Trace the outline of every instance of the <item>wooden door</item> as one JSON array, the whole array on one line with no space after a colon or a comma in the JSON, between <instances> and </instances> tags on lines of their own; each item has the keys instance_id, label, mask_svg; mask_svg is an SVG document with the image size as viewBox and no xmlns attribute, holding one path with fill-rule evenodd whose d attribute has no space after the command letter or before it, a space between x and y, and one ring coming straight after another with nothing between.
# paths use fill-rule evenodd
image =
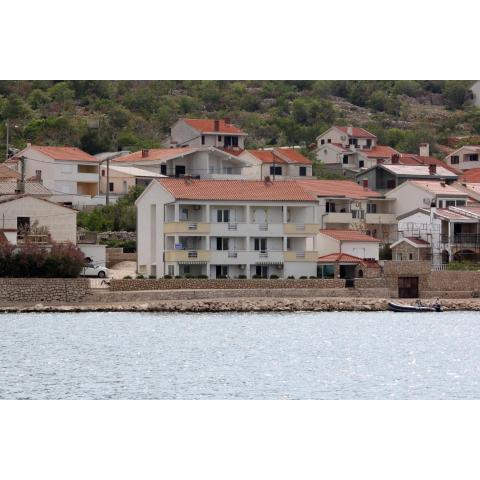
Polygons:
<instances>
[{"instance_id":1,"label":"wooden door","mask_svg":"<svg viewBox=\"0 0 480 480\"><path fill-rule=\"evenodd\" d=\"M399 298L419 298L419 282L418 277L399 277L398 280Z\"/></svg>"}]
</instances>

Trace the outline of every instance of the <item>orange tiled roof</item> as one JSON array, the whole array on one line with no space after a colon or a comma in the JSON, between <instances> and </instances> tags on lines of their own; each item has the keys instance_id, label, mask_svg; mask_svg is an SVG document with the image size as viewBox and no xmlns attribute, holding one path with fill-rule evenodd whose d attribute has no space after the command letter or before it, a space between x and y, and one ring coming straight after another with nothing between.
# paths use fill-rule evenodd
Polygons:
<instances>
[{"instance_id":1,"label":"orange tiled roof","mask_svg":"<svg viewBox=\"0 0 480 480\"><path fill-rule=\"evenodd\" d=\"M236 134L245 135L247 134L234 125L223 120L218 120L219 124L218 130L215 130L215 119L198 119L184 118L183 121L196 130L202 133L214 133L225 134L225 133L232 134Z\"/></svg>"},{"instance_id":2,"label":"orange tiled roof","mask_svg":"<svg viewBox=\"0 0 480 480\"><path fill-rule=\"evenodd\" d=\"M449 185L444 182L432 180L433 181L425 180L410 180L409 182L414 185L418 186L426 190L436 194L455 195L462 195L466 196L466 193L456 188L452 185Z\"/></svg>"},{"instance_id":3,"label":"orange tiled roof","mask_svg":"<svg viewBox=\"0 0 480 480\"><path fill-rule=\"evenodd\" d=\"M7 179L18 179L20 178L20 174L14 170L6 166L7 165L0 164L0 179L4 180Z\"/></svg>"},{"instance_id":4,"label":"orange tiled roof","mask_svg":"<svg viewBox=\"0 0 480 480\"><path fill-rule=\"evenodd\" d=\"M463 180L470 183L480 183L480 168L472 168L474 169L470 169L463 172L462 179Z\"/></svg>"},{"instance_id":5,"label":"orange tiled roof","mask_svg":"<svg viewBox=\"0 0 480 480\"><path fill-rule=\"evenodd\" d=\"M328 180L306 179L298 179L297 182L305 189L318 196L344 196L349 198L362 199L381 196L381 194L368 188L366 189L354 182L349 180Z\"/></svg>"},{"instance_id":6,"label":"orange tiled roof","mask_svg":"<svg viewBox=\"0 0 480 480\"><path fill-rule=\"evenodd\" d=\"M310 165L312 164L311 160L302 155L298 150L291 148L276 148L272 150L248 150L248 152L257 158L263 163L273 163L284 164L293 163Z\"/></svg>"},{"instance_id":7,"label":"orange tiled roof","mask_svg":"<svg viewBox=\"0 0 480 480\"><path fill-rule=\"evenodd\" d=\"M377 145L369 149L360 149L359 152L366 156L370 158L391 158L395 154L399 154L396 150L391 147L382 145Z\"/></svg>"},{"instance_id":8,"label":"orange tiled roof","mask_svg":"<svg viewBox=\"0 0 480 480\"><path fill-rule=\"evenodd\" d=\"M62 146L64 147L54 146L41 146L33 145L30 147L56 160L84 161L92 161L98 163L98 159L76 147L70 147Z\"/></svg>"},{"instance_id":9,"label":"orange tiled roof","mask_svg":"<svg viewBox=\"0 0 480 480\"><path fill-rule=\"evenodd\" d=\"M363 259L346 253L333 253L318 257L318 262L325 263L352 263L357 264L363 262Z\"/></svg>"},{"instance_id":10,"label":"orange tiled roof","mask_svg":"<svg viewBox=\"0 0 480 480\"><path fill-rule=\"evenodd\" d=\"M111 163L126 163L144 161L153 161L164 160L192 152L198 149L191 147L179 147L177 148L168 148L152 149L148 149L148 155L145 157L142 156L142 150L132 153L128 155L117 157Z\"/></svg>"},{"instance_id":11,"label":"orange tiled roof","mask_svg":"<svg viewBox=\"0 0 480 480\"><path fill-rule=\"evenodd\" d=\"M353 230L348 230L322 229L318 232L340 241L352 241L369 242L373 242L380 243L380 240L373 237L365 234L361 232Z\"/></svg>"},{"instance_id":12,"label":"orange tiled roof","mask_svg":"<svg viewBox=\"0 0 480 480\"><path fill-rule=\"evenodd\" d=\"M316 202L316 197L304 189L296 181L282 181L272 182L241 180L204 180L181 178L163 178L155 180L161 185L177 199L198 200L267 201L299 201Z\"/></svg>"},{"instance_id":13,"label":"orange tiled roof","mask_svg":"<svg viewBox=\"0 0 480 480\"><path fill-rule=\"evenodd\" d=\"M427 165L434 164L445 168L453 173L457 175L461 175L462 171L451 166L445 162L435 157L427 156L422 156L414 154L401 154L399 160L401 164L410 165Z\"/></svg>"},{"instance_id":14,"label":"orange tiled roof","mask_svg":"<svg viewBox=\"0 0 480 480\"><path fill-rule=\"evenodd\" d=\"M373 134L362 128L356 127L351 127L352 129L352 137L365 138L375 138L377 137ZM339 129L348 135L348 128L350 127L344 126L335 126L335 128Z\"/></svg>"}]
</instances>

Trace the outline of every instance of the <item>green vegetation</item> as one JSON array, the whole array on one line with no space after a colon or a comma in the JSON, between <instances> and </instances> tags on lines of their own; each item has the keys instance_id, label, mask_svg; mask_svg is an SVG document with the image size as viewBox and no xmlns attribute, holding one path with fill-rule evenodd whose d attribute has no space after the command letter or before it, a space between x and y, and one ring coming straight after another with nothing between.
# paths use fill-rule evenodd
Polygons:
<instances>
[{"instance_id":1,"label":"green vegetation","mask_svg":"<svg viewBox=\"0 0 480 480\"><path fill-rule=\"evenodd\" d=\"M15 247L4 240L0 242L0 277L20 278L21 277L36 277L63 278L78 277L84 264L84 256L81 250L76 246L72 244L58 244L54 243L52 247L49 251L34 244L26 244L16 251Z\"/></svg>"},{"instance_id":2,"label":"green vegetation","mask_svg":"<svg viewBox=\"0 0 480 480\"><path fill-rule=\"evenodd\" d=\"M480 264L475 262L464 260L466 261L457 261L451 262L447 265L447 269L450 270L476 271L480 270Z\"/></svg>"},{"instance_id":3,"label":"green vegetation","mask_svg":"<svg viewBox=\"0 0 480 480\"><path fill-rule=\"evenodd\" d=\"M448 135L480 133L480 110L469 106L471 81L415 81L411 80L353 81L333 81L0 81L0 148L4 150L5 134L5 122L9 120L12 146L22 148L28 142L42 144L61 144L78 146L91 153L125 148L160 147L175 120L182 116L201 117L228 117L249 132L247 147L300 144L311 147L317 135L334 123L352 123L375 131L382 142L404 151L417 151L419 141L428 141L434 146L436 141L443 141ZM441 112L432 118L416 105L427 108L437 104ZM348 108L342 108L342 102L350 102Z\"/></svg>"},{"instance_id":4,"label":"green vegetation","mask_svg":"<svg viewBox=\"0 0 480 480\"><path fill-rule=\"evenodd\" d=\"M143 190L143 187L136 186L131 188L126 196L117 200L114 204L96 207L91 211L82 211L77 214L77 227L92 231L136 231L136 208L134 204L135 200L139 197ZM136 245L127 242L126 245L114 245L130 248Z\"/></svg>"}]
</instances>

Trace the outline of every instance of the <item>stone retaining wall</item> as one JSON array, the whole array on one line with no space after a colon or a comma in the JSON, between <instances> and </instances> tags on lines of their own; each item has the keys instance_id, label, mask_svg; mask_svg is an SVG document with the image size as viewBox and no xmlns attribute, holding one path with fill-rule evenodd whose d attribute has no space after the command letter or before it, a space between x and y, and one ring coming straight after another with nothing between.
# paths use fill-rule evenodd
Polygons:
<instances>
[{"instance_id":1,"label":"stone retaining wall","mask_svg":"<svg viewBox=\"0 0 480 480\"><path fill-rule=\"evenodd\" d=\"M377 288L381 289L386 287L386 283L384 278L356 278L355 281L355 288Z\"/></svg>"},{"instance_id":2,"label":"stone retaining wall","mask_svg":"<svg viewBox=\"0 0 480 480\"><path fill-rule=\"evenodd\" d=\"M122 248L106 248L106 264L108 268L120 262L127 261L137 261L137 253L124 253Z\"/></svg>"},{"instance_id":3,"label":"stone retaining wall","mask_svg":"<svg viewBox=\"0 0 480 480\"><path fill-rule=\"evenodd\" d=\"M343 288L345 285L345 279L297 279L295 280L281 279L183 279L131 279L111 280L109 288L113 291L154 290L191 289L258 289L267 291L267 289L293 289L307 288L318 289L330 289Z\"/></svg>"},{"instance_id":4,"label":"stone retaining wall","mask_svg":"<svg viewBox=\"0 0 480 480\"><path fill-rule=\"evenodd\" d=\"M89 283L87 279L81 278L64 279L36 278L0 278L0 304L19 303L25 304L34 303L77 303L83 301L89 293Z\"/></svg>"},{"instance_id":5,"label":"stone retaining wall","mask_svg":"<svg viewBox=\"0 0 480 480\"><path fill-rule=\"evenodd\" d=\"M428 277L428 290L437 291L468 291L472 292L476 290L480 291L480 272L474 271L447 271L438 271L432 272Z\"/></svg>"}]
</instances>

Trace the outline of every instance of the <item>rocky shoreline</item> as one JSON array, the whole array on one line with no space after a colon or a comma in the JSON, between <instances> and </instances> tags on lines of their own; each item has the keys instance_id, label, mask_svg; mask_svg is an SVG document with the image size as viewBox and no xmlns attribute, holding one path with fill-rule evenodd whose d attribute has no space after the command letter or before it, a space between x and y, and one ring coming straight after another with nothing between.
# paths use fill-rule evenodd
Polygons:
<instances>
[{"instance_id":1,"label":"rocky shoreline","mask_svg":"<svg viewBox=\"0 0 480 480\"><path fill-rule=\"evenodd\" d=\"M255 298L251 298L172 300L153 301L143 302L127 302L92 304L72 304L66 305L52 304L8 305L0 306L0 312L6 313L49 312L176 312L269 312L322 311L386 311L389 299L382 298L321 297L313 298ZM442 302L445 311L480 311L480 299L468 298L464 299L449 299ZM433 302L433 300L423 299L424 303Z\"/></svg>"}]
</instances>

